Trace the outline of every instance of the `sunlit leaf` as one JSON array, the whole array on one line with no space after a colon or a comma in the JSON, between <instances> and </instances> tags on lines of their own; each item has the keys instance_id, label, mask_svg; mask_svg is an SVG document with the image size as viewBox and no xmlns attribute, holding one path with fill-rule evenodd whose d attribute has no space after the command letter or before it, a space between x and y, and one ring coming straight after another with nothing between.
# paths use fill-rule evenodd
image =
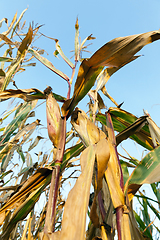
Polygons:
<instances>
[{"instance_id":1,"label":"sunlit leaf","mask_svg":"<svg viewBox=\"0 0 160 240\"><path fill-rule=\"evenodd\" d=\"M73 97L65 102L62 107L62 111L63 115L71 116L70 115L74 108L78 103L80 101L84 98L84 97L89 91L93 86L97 77L103 68L104 67L99 67L94 69L91 67L90 66L89 61L85 60L84 59L80 66L76 82L74 88L74 90Z\"/></svg>"},{"instance_id":2,"label":"sunlit leaf","mask_svg":"<svg viewBox=\"0 0 160 240\"><path fill-rule=\"evenodd\" d=\"M147 120L150 133L151 134L152 140L154 147L157 147L155 146L160 145L160 129L152 119L146 110L145 112L144 110L145 117L146 115L146 120Z\"/></svg>"},{"instance_id":3,"label":"sunlit leaf","mask_svg":"<svg viewBox=\"0 0 160 240\"><path fill-rule=\"evenodd\" d=\"M67 149L66 150L63 157L62 169L65 168L65 167L67 163L70 159L79 155L85 148L85 147L81 141L78 145L77 143L76 145L71 147Z\"/></svg>"},{"instance_id":4,"label":"sunlit leaf","mask_svg":"<svg viewBox=\"0 0 160 240\"><path fill-rule=\"evenodd\" d=\"M123 65L127 62L132 61L132 58L133 60L135 54L139 51L146 45L160 39L160 32L158 31L153 31L149 32L125 37L119 37L114 39L107 43L98 50L93 54L89 61L91 66L94 67L102 66L115 67L119 67Z\"/></svg>"},{"instance_id":5,"label":"sunlit leaf","mask_svg":"<svg viewBox=\"0 0 160 240\"><path fill-rule=\"evenodd\" d=\"M20 210L22 207L23 214L25 214L25 212L22 206L21 207L21 203L30 200L31 195L33 198L34 194L37 194L37 191L44 189L45 186L50 183L51 175L52 170L48 168L40 168L33 174L35 175L30 176L27 181L24 182L18 190L18 191L14 193L14 194L0 210L0 214L7 210L8 209L12 209L16 206L20 206ZM28 199L26 198L29 194L30 196ZM18 221L21 219L22 219L21 217Z\"/></svg>"}]
</instances>

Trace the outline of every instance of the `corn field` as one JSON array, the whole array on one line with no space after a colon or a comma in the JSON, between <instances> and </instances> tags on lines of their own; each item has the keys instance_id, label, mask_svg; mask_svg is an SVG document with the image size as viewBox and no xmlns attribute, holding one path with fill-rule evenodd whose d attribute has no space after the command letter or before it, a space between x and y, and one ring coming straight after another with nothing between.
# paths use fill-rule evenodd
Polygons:
<instances>
[{"instance_id":1,"label":"corn field","mask_svg":"<svg viewBox=\"0 0 160 240\"><path fill-rule=\"evenodd\" d=\"M87 43L95 39L91 34L80 42L78 18L75 24L74 58L70 59L66 56L60 46L59 40L45 36L40 32L41 25L34 27L32 23L28 29L26 21L22 21L26 8L18 18L16 13L10 24L8 18L3 18L0 23L6 26L6 31L0 34L0 46L4 53L0 58L0 98L1 102L0 137L0 235L1 240L13 239L32 240L111 240L115 239L122 240L128 240L159 239L160 233L159 221L160 217L159 207L160 201L159 183L160 179L160 130L146 110L143 116L138 117L123 109L123 103L119 104L108 94L106 86L108 81L113 74L126 65L140 57L137 53L145 46L160 39L160 31L155 31L123 37L118 37L105 44L87 59L82 58L83 51L87 51ZM37 88L19 89L15 77L38 63L42 63L44 67L56 74L67 84L66 96L54 92L52 85L42 91ZM35 40L41 36L46 37L55 42L55 50L54 55L62 58L71 70L70 77L54 66L45 56L45 50L35 47ZM119 154L118 146L126 139L131 139L146 150L145 155L140 161L129 154L127 158ZM43 101L46 106L46 118L47 126L43 126L48 132L47 138L40 132L43 127L40 120L36 118L36 112ZM87 95L89 99L86 112L77 106ZM153 198L140 189L144 184L148 184L153 191ZM64 190L73 180L74 183L66 198L63 194ZM104 100L107 96L116 107L106 107ZM50 141L51 148L46 152L41 151L41 146L47 145ZM5 101L11 101L10 110L3 109ZM140 206L137 212L134 208L133 199L136 199ZM71 128L66 130L66 125ZM14 104L15 99L19 100Z\"/></svg>"}]
</instances>

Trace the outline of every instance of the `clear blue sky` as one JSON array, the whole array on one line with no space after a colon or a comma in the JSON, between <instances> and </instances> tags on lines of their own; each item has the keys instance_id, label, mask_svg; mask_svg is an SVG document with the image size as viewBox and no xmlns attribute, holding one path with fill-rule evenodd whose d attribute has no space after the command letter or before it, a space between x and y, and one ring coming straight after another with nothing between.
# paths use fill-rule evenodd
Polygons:
<instances>
[{"instance_id":1,"label":"clear blue sky","mask_svg":"<svg viewBox=\"0 0 160 240\"><path fill-rule=\"evenodd\" d=\"M79 1L75 0L63 0L54 1L50 0L42 1L29 0L17 1L7 0L1 2L0 9L0 19L7 17L10 23L16 11L18 11L18 17L27 6L29 8L22 19L27 21L27 27L32 22L40 24L45 24L40 31L48 36L59 39L62 48L64 52L69 58L73 54L69 52L74 49L74 36L75 34L74 27L77 15L79 17L80 35L82 40L86 37L91 34L96 38L88 49L93 53L104 44L114 38L156 30L160 29L160 0L124 0L120 1L116 0L110 1L104 0L98 1L92 0L83 0ZM143 115L143 109L147 110L159 126L160 124L159 114L160 108L160 100L159 96L160 82L159 72L160 66L160 40L144 47L140 52L143 56L139 58L135 61L129 64L112 76L106 86L109 93L118 103L124 102L123 109L131 112L137 116ZM35 68L31 67L15 78L19 88L28 88L35 87L43 91L49 85L52 87L54 92L64 95L66 95L67 84L59 77L46 68L40 63L36 61L37 65ZM45 55L54 65L65 73L70 77L72 72L67 65L61 59L57 59L52 55L55 49L55 45L54 41L42 37L34 44L37 46L46 50L49 55ZM105 97L105 102L108 108L114 105ZM91 54L86 54L82 57L89 57ZM45 119L43 123L45 124Z\"/></svg>"}]
</instances>

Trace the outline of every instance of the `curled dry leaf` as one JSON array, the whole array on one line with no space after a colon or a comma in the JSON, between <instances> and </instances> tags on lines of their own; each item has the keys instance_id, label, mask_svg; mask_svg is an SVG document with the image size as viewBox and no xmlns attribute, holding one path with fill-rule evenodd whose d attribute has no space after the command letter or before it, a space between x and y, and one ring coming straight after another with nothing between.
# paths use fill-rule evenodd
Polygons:
<instances>
[{"instance_id":1,"label":"curled dry leaf","mask_svg":"<svg viewBox=\"0 0 160 240\"><path fill-rule=\"evenodd\" d=\"M26 101L32 101L36 99L44 99L47 97L44 94L44 93L37 89L33 88L29 89L16 89L18 90L9 89L2 92L0 92L0 99L2 100L6 100L12 97L17 98L15 97L20 98Z\"/></svg>"}]
</instances>

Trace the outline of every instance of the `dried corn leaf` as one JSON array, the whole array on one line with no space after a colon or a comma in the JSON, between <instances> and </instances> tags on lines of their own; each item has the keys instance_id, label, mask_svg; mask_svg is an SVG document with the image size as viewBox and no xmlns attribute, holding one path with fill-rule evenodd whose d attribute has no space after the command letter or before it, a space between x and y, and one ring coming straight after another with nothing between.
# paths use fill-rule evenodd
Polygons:
<instances>
[{"instance_id":1,"label":"dried corn leaf","mask_svg":"<svg viewBox=\"0 0 160 240\"><path fill-rule=\"evenodd\" d=\"M152 140L154 147L157 147L155 146L160 145L160 129L152 119L146 110L145 112L144 110L145 117L146 115L146 121L147 119L149 129L152 139Z\"/></svg>"},{"instance_id":2,"label":"dried corn leaf","mask_svg":"<svg viewBox=\"0 0 160 240\"><path fill-rule=\"evenodd\" d=\"M108 162L110 158L110 150L107 139L101 139L96 145L95 152L96 150L96 155L95 153L96 159L96 168L95 172L93 186L94 184L95 193L93 203L91 208L90 217L94 225L94 226L99 227L99 218L97 214L97 200L96 200L100 190L102 189L102 182L106 169L107 167L108 169Z\"/></svg>"},{"instance_id":3,"label":"dried corn leaf","mask_svg":"<svg viewBox=\"0 0 160 240\"><path fill-rule=\"evenodd\" d=\"M40 196L40 195L44 189L50 182L51 174L51 170L42 168L38 170L37 171L37 172L27 180L25 184L25 188L23 187L19 190L17 194L13 195L12 200L10 203L10 207L14 208L13 207L13 203L19 195L20 199L17 199L16 206L17 204L17 206L12 216L2 234L1 237L2 240L8 239L8 237L11 232L19 221L24 219L33 208L35 204L38 200ZM3 208L3 212L6 205L9 206L9 204L5 204ZM39 175L39 179L37 179L38 174ZM28 185L29 189L26 189ZM19 202L20 203L18 205L17 202ZM20 201L21 198L21 202L18 201ZM33 181L35 180L36 182ZM1 208L0 211L1 213Z\"/></svg>"},{"instance_id":4,"label":"dried corn leaf","mask_svg":"<svg viewBox=\"0 0 160 240\"><path fill-rule=\"evenodd\" d=\"M51 62L47 59L43 57L36 51L31 48L29 48L28 51L37 59L43 64L47 67L52 71L54 72L65 80L68 81L69 81L69 80L68 76L59 70L55 68Z\"/></svg>"},{"instance_id":5,"label":"dried corn leaf","mask_svg":"<svg viewBox=\"0 0 160 240\"><path fill-rule=\"evenodd\" d=\"M134 55L139 51L146 45L160 39L160 32L158 31L152 31L146 33L133 35L124 37L119 37L114 39L107 43L94 53L90 59L89 60L90 66L95 67L101 66L116 67L120 67L128 62L132 61L135 56Z\"/></svg>"},{"instance_id":6,"label":"dried corn leaf","mask_svg":"<svg viewBox=\"0 0 160 240\"><path fill-rule=\"evenodd\" d=\"M48 168L40 168L33 174L35 175L30 176L26 181L21 184L21 185L11 198L8 200L6 204L1 207L0 211L0 215L7 210L9 210L15 208L15 206L17 207L21 207L21 204L26 200L27 202L27 198L28 194L30 197L32 193L32 196L38 192L35 191L40 191L38 190L44 187L42 186L45 186L50 183L51 175L52 170Z\"/></svg>"},{"instance_id":7,"label":"dried corn leaf","mask_svg":"<svg viewBox=\"0 0 160 240\"><path fill-rule=\"evenodd\" d=\"M26 12L28 8L27 8L23 10L20 16L16 22L14 26L11 34L11 39L13 35L21 20L25 12Z\"/></svg>"},{"instance_id":8,"label":"dried corn leaf","mask_svg":"<svg viewBox=\"0 0 160 240\"><path fill-rule=\"evenodd\" d=\"M7 36L10 32L11 31L14 24L17 18L17 11L13 18L11 23L10 26L9 26L7 31L2 33L2 34Z\"/></svg>"},{"instance_id":9,"label":"dried corn leaf","mask_svg":"<svg viewBox=\"0 0 160 240\"><path fill-rule=\"evenodd\" d=\"M62 114L65 115L70 116L74 108L78 103L79 101L83 99L83 97L87 94L94 84L97 77L101 71L102 71L103 67L98 67L94 69L90 66L89 61L85 60L84 59L80 66L76 82L74 88L74 90L73 97L65 102L62 107Z\"/></svg>"},{"instance_id":10,"label":"dried corn leaf","mask_svg":"<svg viewBox=\"0 0 160 240\"><path fill-rule=\"evenodd\" d=\"M56 39L55 38L56 44L56 48L58 52L68 65L73 69L75 66L65 55L62 50L59 44L59 41Z\"/></svg>"},{"instance_id":11,"label":"dried corn leaf","mask_svg":"<svg viewBox=\"0 0 160 240\"><path fill-rule=\"evenodd\" d=\"M2 34L0 34L0 39L4 41L8 44L10 45L14 45L14 44L6 35Z\"/></svg>"},{"instance_id":12,"label":"dried corn leaf","mask_svg":"<svg viewBox=\"0 0 160 240\"><path fill-rule=\"evenodd\" d=\"M104 66L110 67L114 67L119 68L132 61L136 58L135 54L145 46L145 45L157 40L160 39L160 31L153 31L147 33L124 37L117 38L107 43L97 51L87 60L83 60L80 66L74 90L73 97L64 103L62 107L62 111L63 115L67 115L69 117L72 112L74 108L78 103L88 92L94 84L97 77L100 73L103 70Z\"/></svg>"},{"instance_id":13,"label":"dried corn leaf","mask_svg":"<svg viewBox=\"0 0 160 240\"><path fill-rule=\"evenodd\" d=\"M117 161L117 157L115 154L115 150L113 146L109 140L108 142L110 150L110 158L108 164L108 166L105 173L105 177L109 188L113 204L114 208L116 208L120 206L123 206L125 202L124 201L124 195L120 186L120 178L121 174L119 168L118 162Z\"/></svg>"},{"instance_id":14,"label":"dried corn leaf","mask_svg":"<svg viewBox=\"0 0 160 240\"><path fill-rule=\"evenodd\" d=\"M20 45L18 49L18 52L20 52L20 55L24 55L26 51L27 49L28 51L28 48L32 41L33 33L32 27L30 26L25 38L23 39L21 44Z\"/></svg>"},{"instance_id":15,"label":"dried corn leaf","mask_svg":"<svg viewBox=\"0 0 160 240\"><path fill-rule=\"evenodd\" d=\"M19 106L12 121L8 124L4 130L3 135L1 137L2 143L4 143L8 141L12 135L15 130L19 128L22 123L26 118L29 114L32 109L33 111L33 109L36 105L37 104L37 100L30 102L26 102L20 105Z\"/></svg>"},{"instance_id":16,"label":"dried corn leaf","mask_svg":"<svg viewBox=\"0 0 160 240\"><path fill-rule=\"evenodd\" d=\"M28 151L30 151L37 146L40 140L45 138L41 137L42 136L37 136L32 144L29 146Z\"/></svg>"},{"instance_id":17,"label":"dried corn leaf","mask_svg":"<svg viewBox=\"0 0 160 240\"><path fill-rule=\"evenodd\" d=\"M14 59L15 61L15 59L7 57L0 57L0 62L12 62Z\"/></svg>"},{"instance_id":18,"label":"dried corn leaf","mask_svg":"<svg viewBox=\"0 0 160 240\"><path fill-rule=\"evenodd\" d=\"M7 25L8 23L8 19L6 18L4 18L0 20L0 27L2 27L2 24L4 21Z\"/></svg>"},{"instance_id":19,"label":"dried corn leaf","mask_svg":"<svg viewBox=\"0 0 160 240\"><path fill-rule=\"evenodd\" d=\"M80 158L81 166L81 170L82 172L75 185L70 192L66 201L64 211L62 222L62 228L59 240L69 240L67 239L74 240L85 240L86 216L88 205L90 192L90 188L92 179L93 170L95 158L95 150L92 145L88 147L88 148L84 150Z\"/></svg>"},{"instance_id":20,"label":"dried corn leaf","mask_svg":"<svg viewBox=\"0 0 160 240\"><path fill-rule=\"evenodd\" d=\"M37 89L33 88L29 89L22 89L24 90L19 89L17 90L9 89L2 92L0 92L0 99L2 100L6 100L12 97L16 98L20 98L24 100L25 101L32 101L38 99L45 99L46 97L43 92Z\"/></svg>"}]
</instances>

